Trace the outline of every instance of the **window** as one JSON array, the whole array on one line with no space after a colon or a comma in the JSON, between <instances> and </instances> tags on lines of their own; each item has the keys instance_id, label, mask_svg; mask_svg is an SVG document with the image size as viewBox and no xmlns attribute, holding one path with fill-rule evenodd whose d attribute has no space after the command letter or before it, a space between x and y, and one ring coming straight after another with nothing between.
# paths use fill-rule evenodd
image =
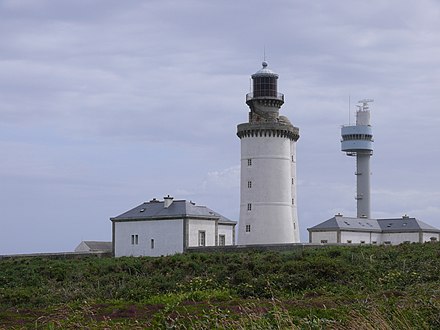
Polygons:
<instances>
[{"instance_id":1,"label":"window","mask_svg":"<svg viewBox=\"0 0 440 330\"><path fill-rule=\"evenodd\" d=\"M294 183L294 179L292 177L291 182L293 186Z\"/></svg>"},{"instance_id":2,"label":"window","mask_svg":"<svg viewBox=\"0 0 440 330\"><path fill-rule=\"evenodd\" d=\"M249 203L247 205L247 210L250 211L252 210L252 205L253 204Z\"/></svg>"},{"instance_id":3,"label":"window","mask_svg":"<svg viewBox=\"0 0 440 330\"><path fill-rule=\"evenodd\" d=\"M292 154L291 159L291 161L294 162L294 156Z\"/></svg>"},{"instance_id":4,"label":"window","mask_svg":"<svg viewBox=\"0 0 440 330\"><path fill-rule=\"evenodd\" d=\"M253 97L259 97L270 96L277 97L277 84L276 77L256 77L253 81Z\"/></svg>"},{"instance_id":5,"label":"window","mask_svg":"<svg viewBox=\"0 0 440 330\"><path fill-rule=\"evenodd\" d=\"M292 205L294 205L294 199L292 197Z\"/></svg>"},{"instance_id":6,"label":"window","mask_svg":"<svg viewBox=\"0 0 440 330\"><path fill-rule=\"evenodd\" d=\"M198 245L201 246L206 246L206 235L205 231L199 231L198 238Z\"/></svg>"},{"instance_id":7,"label":"window","mask_svg":"<svg viewBox=\"0 0 440 330\"><path fill-rule=\"evenodd\" d=\"M352 243L352 240L347 240L347 243L350 244Z\"/></svg>"},{"instance_id":8,"label":"window","mask_svg":"<svg viewBox=\"0 0 440 330\"><path fill-rule=\"evenodd\" d=\"M377 241L372 241L372 244L375 245L377 244Z\"/></svg>"},{"instance_id":9,"label":"window","mask_svg":"<svg viewBox=\"0 0 440 330\"><path fill-rule=\"evenodd\" d=\"M248 166L252 166L252 159L247 159L247 162Z\"/></svg>"},{"instance_id":10,"label":"window","mask_svg":"<svg viewBox=\"0 0 440 330\"><path fill-rule=\"evenodd\" d=\"M225 246L225 235L219 235L219 246Z\"/></svg>"},{"instance_id":11,"label":"window","mask_svg":"<svg viewBox=\"0 0 440 330\"><path fill-rule=\"evenodd\" d=\"M153 249L154 249L155 243L154 239L151 239L150 242L150 248Z\"/></svg>"},{"instance_id":12,"label":"window","mask_svg":"<svg viewBox=\"0 0 440 330\"><path fill-rule=\"evenodd\" d=\"M361 239L360 244L365 244L365 242L366 241L362 240Z\"/></svg>"},{"instance_id":13,"label":"window","mask_svg":"<svg viewBox=\"0 0 440 330\"><path fill-rule=\"evenodd\" d=\"M138 239L138 235L131 235L131 244L134 245L138 245L139 240Z\"/></svg>"},{"instance_id":14,"label":"window","mask_svg":"<svg viewBox=\"0 0 440 330\"><path fill-rule=\"evenodd\" d=\"M328 240L321 240L321 243L324 244L328 243Z\"/></svg>"},{"instance_id":15,"label":"window","mask_svg":"<svg viewBox=\"0 0 440 330\"><path fill-rule=\"evenodd\" d=\"M385 241L384 244L387 245L391 245L391 241Z\"/></svg>"},{"instance_id":16,"label":"window","mask_svg":"<svg viewBox=\"0 0 440 330\"><path fill-rule=\"evenodd\" d=\"M252 188L252 181L248 181L248 188Z\"/></svg>"},{"instance_id":17,"label":"window","mask_svg":"<svg viewBox=\"0 0 440 330\"><path fill-rule=\"evenodd\" d=\"M251 225L247 225L246 224L245 229L246 232L250 232L251 230Z\"/></svg>"}]
</instances>

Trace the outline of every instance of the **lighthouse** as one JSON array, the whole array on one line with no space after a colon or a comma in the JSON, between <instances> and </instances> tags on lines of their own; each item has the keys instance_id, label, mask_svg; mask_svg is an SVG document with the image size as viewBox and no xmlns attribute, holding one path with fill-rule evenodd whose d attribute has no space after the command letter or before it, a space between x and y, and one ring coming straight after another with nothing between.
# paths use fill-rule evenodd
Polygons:
<instances>
[{"instance_id":1,"label":"lighthouse","mask_svg":"<svg viewBox=\"0 0 440 330\"><path fill-rule=\"evenodd\" d=\"M252 75L252 92L246 95L246 103L250 108L248 122L239 124L237 128L237 135L241 141L241 162L240 211L238 235L238 241L239 245L296 243L300 241L297 211L296 188L296 142L299 137L299 129L293 126L287 117L279 115L279 111L284 102L284 95L278 92L277 85L278 75L268 68L268 64L264 61L261 69Z\"/></svg>"},{"instance_id":2,"label":"lighthouse","mask_svg":"<svg viewBox=\"0 0 440 330\"><path fill-rule=\"evenodd\" d=\"M369 103L374 101L371 99L365 99L358 102L356 116L356 125L343 126L341 129L342 140L341 141L341 150L349 156L353 156L356 157L356 170L355 174L357 178L357 191L356 195L357 205L357 218L371 218L370 182L371 173L370 168L370 159L373 153L373 149L372 145L373 141L372 129L370 123L370 116Z\"/></svg>"}]
</instances>

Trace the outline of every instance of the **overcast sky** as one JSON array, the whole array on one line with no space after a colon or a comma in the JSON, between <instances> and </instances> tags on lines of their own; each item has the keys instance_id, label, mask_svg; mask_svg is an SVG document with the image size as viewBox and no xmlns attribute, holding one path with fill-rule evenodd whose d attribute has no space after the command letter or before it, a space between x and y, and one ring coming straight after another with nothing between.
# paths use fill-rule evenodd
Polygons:
<instances>
[{"instance_id":1,"label":"overcast sky","mask_svg":"<svg viewBox=\"0 0 440 330\"><path fill-rule=\"evenodd\" d=\"M340 126L349 122L349 95L353 119L357 99L373 98L371 106L375 150L372 159L372 216L377 217L397 217L407 214L440 228L440 32L440 2L433 0L340 0L215 1L197 0L0 0L0 209L1 213L0 254L60 251L72 251L81 240L111 240L111 218L145 201L170 194L178 199L187 199L209 207L233 220L238 220L240 141L236 135L236 126L249 118L244 96L249 90L249 76L261 68L264 49L271 69L279 74L279 92L285 93L285 103L280 112L299 128L301 136L297 144L298 208L302 242L308 240L307 228L340 213L355 216L355 160L340 152Z\"/></svg>"}]
</instances>

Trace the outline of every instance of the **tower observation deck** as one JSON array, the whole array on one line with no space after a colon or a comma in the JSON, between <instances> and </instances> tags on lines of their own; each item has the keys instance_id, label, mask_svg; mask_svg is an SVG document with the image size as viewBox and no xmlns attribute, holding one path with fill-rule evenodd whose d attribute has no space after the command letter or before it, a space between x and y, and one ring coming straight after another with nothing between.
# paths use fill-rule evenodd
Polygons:
<instances>
[{"instance_id":1,"label":"tower observation deck","mask_svg":"<svg viewBox=\"0 0 440 330\"><path fill-rule=\"evenodd\" d=\"M370 123L370 116L369 103L374 101L370 99L365 99L358 102L356 116L356 125L343 126L341 129L342 140L341 141L341 150L349 156L356 156L356 170L355 174L357 178L357 190L356 197L357 203L357 218L371 218L370 181L371 174L370 167L370 158L373 153L373 138L372 129Z\"/></svg>"}]
</instances>

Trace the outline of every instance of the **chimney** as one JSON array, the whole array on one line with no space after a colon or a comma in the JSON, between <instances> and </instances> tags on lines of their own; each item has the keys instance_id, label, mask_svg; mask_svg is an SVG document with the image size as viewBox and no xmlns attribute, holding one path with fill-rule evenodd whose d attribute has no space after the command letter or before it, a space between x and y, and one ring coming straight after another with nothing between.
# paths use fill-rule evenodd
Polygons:
<instances>
[{"instance_id":1,"label":"chimney","mask_svg":"<svg viewBox=\"0 0 440 330\"><path fill-rule=\"evenodd\" d=\"M169 195L165 197L164 198L164 208L168 208L172 203L173 201L173 197L169 197L171 196Z\"/></svg>"}]
</instances>

